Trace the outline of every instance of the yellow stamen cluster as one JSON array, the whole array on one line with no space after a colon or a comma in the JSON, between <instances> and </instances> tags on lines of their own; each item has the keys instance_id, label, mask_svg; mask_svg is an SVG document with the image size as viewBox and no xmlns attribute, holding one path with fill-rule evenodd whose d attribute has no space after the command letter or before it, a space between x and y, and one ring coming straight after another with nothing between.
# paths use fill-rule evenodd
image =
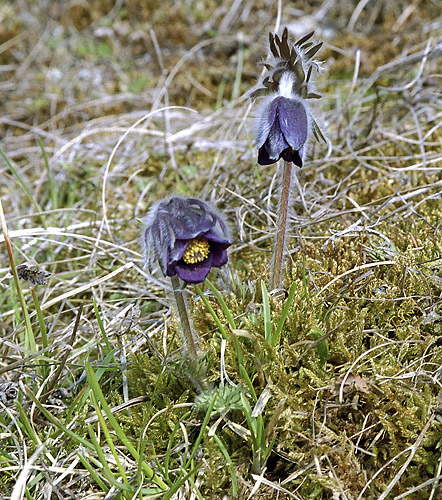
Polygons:
<instances>
[{"instance_id":1,"label":"yellow stamen cluster","mask_svg":"<svg viewBox=\"0 0 442 500\"><path fill-rule=\"evenodd\" d=\"M207 239L203 237L200 237L189 240L187 248L182 257L183 261L187 264L194 264L203 261L208 258L210 251L210 247L209 243Z\"/></svg>"}]
</instances>

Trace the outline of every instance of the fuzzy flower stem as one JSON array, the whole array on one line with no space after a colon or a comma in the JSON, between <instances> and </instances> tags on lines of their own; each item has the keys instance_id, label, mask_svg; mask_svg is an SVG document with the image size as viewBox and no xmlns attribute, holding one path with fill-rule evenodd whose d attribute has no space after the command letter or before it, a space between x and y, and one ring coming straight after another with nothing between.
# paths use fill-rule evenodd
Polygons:
<instances>
[{"instance_id":1,"label":"fuzzy flower stem","mask_svg":"<svg viewBox=\"0 0 442 500\"><path fill-rule=\"evenodd\" d=\"M283 171L283 175L280 201L278 209L278 216L275 247L274 250L272 268L271 289L273 290L280 287L284 258L284 253L286 236L288 221L288 213L291 187L292 173L292 166L291 162L284 162Z\"/></svg>"},{"instance_id":2,"label":"fuzzy flower stem","mask_svg":"<svg viewBox=\"0 0 442 500\"><path fill-rule=\"evenodd\" d=\"M198 356L194 338L184 296L183 291L180 285L180 279L176 275L171 277L172 286L181 326L182 330L188 350L189 356L189 368L193 375L196 375L198 371Z\"/></svg>"}]
</instances>

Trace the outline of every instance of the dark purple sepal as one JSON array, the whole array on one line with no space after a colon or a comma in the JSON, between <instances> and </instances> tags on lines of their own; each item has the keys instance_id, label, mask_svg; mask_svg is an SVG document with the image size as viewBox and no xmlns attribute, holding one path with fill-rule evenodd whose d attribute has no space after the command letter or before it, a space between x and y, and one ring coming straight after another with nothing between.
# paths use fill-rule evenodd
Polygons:
<instances>
[{"instance_id":1,"label":"dark purple sepal","mask_svg":"<svg viewBox=\"0 0 442 500\"><path fill-rule=\"evenodd\" d=\"M174 224L174 230L175 238L179 240L187 240L193 239L197 237L210 230L214 226L214 222L207 218L197 218L192 214L193 217L185 218L184 217L175 219Z\"/></svg>"},{"instance_id":2,"label":"dark purple sepal","mask_svg":"<svg viewBox=\"0 0 442 500\"><path fill-rule=\"evenodd\" d=\"M285 161L292 162L301 168L303 164L304 146L308 136L308 119L306 110L302 102L294 99L290 99L282 96L277 96L271 103L267 104L263 107L260 125L258 132L258 163L262 165L268 165L276 162L282 157Z\"/></svg>"},{"instance_id":3,"label":"dark purple sepal","mask_svg":"<svg viewBox=\"0 0 442 500\"><path fill-rule=\"evenodd\" d=\"M280 97L279 106L279 126L284 139L293 150L299 150L306 142L308 134L308 120L305 108L301 101Z\"/></svg>"},{"instance_id":4,"label":"dark purple sepal","mask_svg":"<svg viewBox=\"0 0 442 500\"><path fill-rule=\"evenodd\" d=\"M203 261L193 264L187 264L182 260L174 264L174 269L179 278L188 283L200 283L204 282L212 266L212 254L209 254L209 257Z\"/></svg>"},{"instance_id":5,"label":"dark purple sepal","mask_svg":"<svg viewBox=\"0 0 442 500\"><path fill-rule=\"evenodd\" d=\"M228 259L228 257L226 249L221 246L215 246L212 251L212 266L215 267L221 267L227 263Z\"/></svg>"},{"instance_id":6,"label":"dark purple sepal","mask_svg":"<svg viewBox=\"0 0 442 500\"><path fill-rule=\"evenodd\" d=\"M261 147L259 148L258 153L258 163L261 165L269 165L275 163L280 158L274 159L270 158L268 152L266 143Z\"/></svg>"},{"instance_id":7,"label":"dark purple sepal","mask_svg":"<svg viewBox=\"0 0 442 500\"><path fill-rule=\"evenodd\" d=\"M210 242L213 242L222 245L226 248L230 246L231 244L227 239L219 235L219 233L212 230L200 235L205 238Z\"/></svg>"},{"instance_id":8,"label":"dark purple sepal","mask_svg":"<svg viewBox=\"0 0 442 500\"><path fill-rule=\"evenodd\" d=\"M303 166L302 158L299 153L300 152L292 149L293 148L288 148L282 152L281 157L287 162L291 162L299 167Z\"/></svg>"},{"instance_id":9,"label":"dark purple sepal","mask_svg":"<svg viewBox=\"0 0 442 500\"><path fill-rule=\"evenodd\" d=\"M146 225L143 235L143 243L146 267L151 271L154 262L158 261L161 270L164 275L171 277L177 274L185 281L197 283L204 281L211 267L219 267L227 262L227 255L226 248L230 245L227 225L223 217L209 204L197 198L170 197L153 205L146 219ZM206 238L210 246L209 256L202 263L188 264L183 260L183 255L188 247L189 241L199 237Z\"/></svg>"},{"instance_id":10,"label":"dark purple sepal","mask_svg":"<svg viewBox=\"0 0 442 500\"><path fill-rule=\"evenodd\" d=\"M258 148L261 148L267 140L274 124L277 116L278 100L277 96L274 100L268 100L261 106L260 110L259 121L259 125L257 131L257 144Z\"/></svg>"},{"instance_id":11,"label":"dark purple sepal","mask_svg":"<svg viewBox=\"0 0 442 500\"><path fill-rule=\"evenodd\" d=\"M184 240L180 239L176 239L174 243L173 247L168 250L168 264L170 263L179 261L183 256L187 248L189 241L189 239Z\"/></svg>"}]
</instances>

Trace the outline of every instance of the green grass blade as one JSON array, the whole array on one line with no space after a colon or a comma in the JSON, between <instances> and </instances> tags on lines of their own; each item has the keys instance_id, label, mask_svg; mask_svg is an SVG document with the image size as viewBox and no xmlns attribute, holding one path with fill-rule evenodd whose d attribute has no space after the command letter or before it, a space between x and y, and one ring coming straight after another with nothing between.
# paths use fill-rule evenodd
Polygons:
<instances>
[{"instance_id":1,"label":"green grass blade","mask_svg":"<svg viewBox=\"0 0 442 500\"><path fill-rule=\"evenodd\" d=\"M255 403L256 403L258 398L257 397L253 384L244 366L242 364L240 367L240 373L247 385Z\"/></svg>"},{"instance_id":2,"label":"green grass blade","mask_svg":"<svg viewBox=\"0 0 442 500\"><path fill-rule=\"evenodd\" d=\"M261 281L261 285L263 305L264 332L265 341L270 344L272 339L271 332L272 325L271 324L271 320L269 302L269 297L268 293L267 288L264 281Z\"/></svg>"},{"instance_id":3,"label":"green grass blade","mask_svg":"<svg viewBox=\"0 0 442 500\"><path fill-rule=\"evenodd\" d=\"M120 426L112 413L99 385L91 364L87 361L86 366L86 370L88 382L96 398L100 401L102 408L108 419L110 424L114 430L118 437L127 448L128 450L137 461L139 458L139 454L126 435ZM150 480L162 489L167 491L167 486L144 461L142 467L148 478Z\"/></svg>"},{"instance_id":4,"label":"green grass blade","mask_svg":"<svg viewBox=\"0 0 442 500\"><path fill-rule=\"evenodd\" d=\"M19 420L21 426L27 435L33 442L35 446L40 446L41 442L38 438L33 427L30 422L25 411L24 410L20 401L16 400L15 404L19 412L20 417Z\"/></svg>"},{"instance_id":5,"label":"green grass blade","mask_svg":"<svg viewBox=\"0 0 442 500\"><path fill-rule=\"evenodd\" d=\"M40 206L34 198L31 193L28 187L24 182L21 175L20 175L11 162L1 147L0 148L0 154L5 161L11 172L17 181L24 191L30 202L33 205L37 212L41 212L43 211ZM45 222L42 216L42 225L46 228Z\"/></svg>"},{"instance_id":6,"label":"green grass blade","mask_svg":"<svg viewBox=\"0 0 442 500\"><path fill-rule=\"evenodd\" d=\"M202 465L202 463L201 463L192 468L192 469L183 476L179 478L167 492L161 498L161 500L170 500L174 495L189 478L190 477L196 474L198 470Z\"/></svg>"},{"instance_id":7,"label":"green grass blade","mask_svg":"<svg viewBox=\"0 0 442 500\"><path fill-rule=\"evenodd\" d=\"M240 396L242 401L243 409L249 429L251 433L251 438L254 449L257 447L257 423L256 418L251 416L252 410L248 400L242 393Z\"/></svg>"},{"instance_id":8,"label":"green grass blade","mask_svg":"<svg viewBox=\"0 0 442 500\"><path fill-rule=\"evenodd\" d=\"M116 452L114 444L108 428L105 419L104 419L100 408L95 397L93 392L91 398L102 430L111 452L117 465L119 472L120 476L125 484L129 487L129 483L127 477L119 459L117 452Z\"/></svg>"},{"instance_id":9,"label":"green grass blade","mask_svg":"<svg viewBox=\"0 0 442 500\"><path fill-rule=\"evenodd\" d=\"M47 335L47 331L43 315L41 310L39 301L34 289L34 288L31 287L31 294L33 299L34 305L36 311L40 329L40 331L42 338L42 343L43 349L47 349L49 345Z\"/></svg>"},{"instance_id":10,"label":"green grass blade","mask_svg":"<svg viewBox=\"0 0 442 500\"><path fill-rule=\"evenodd\" d=\"M248 427L251 434L252 450L252 472L260 474L262 467L262 462L263 448L265 451L265 444L262 443L262 439L264 434L263 422L261 414L258 418L252 416L252 409L246 397L241 393L241 398Z\"/></svg>"},{"instance_id":11,"label":"green grass blade","mask_svg":"<svg viewBox=\"0 0 442 500\"><path fill-rule=\"evenodd\" d=\"M192 494L196 494L199 500L205 500L198 488L198 487L193 479L193 475L195 474L193 474L188 477L189 484L190 483L192 490Z\"/></svg>"},{"instance_id":12,"label":"green grass blade","mask_svg":"<svg viewBox=\"0 0 442 500\"><path fill-rule=\"evenodd\" d=\"M108 463L105 457L101 446L97 439L97 438L91 425L88 423L88 432L91 442L93 445L97 454L98 459L91 457L92 461L94 462L96 466L102 468L104 475L108 477L108 478L113 476L112 472L109 467Z\"/></svg>"},{"instance_id":13,"label":"green grass blade","mask_svg":"<svg viewBox=\"0 0 442 500\"><path fill-rule=\"evenodd\" d=\"M222 324L218 316L208 301L207 297L203 293L198 285L195 285L195 289L200 297L203 301L207 309L214 319L224 339L228 339L229 336L226 330ZM216 289L210 281L207 278L205 282L212 291L217 299L232 329L234 330L236 329L236 325L230 312L224 300L221 295ZM233 337L232 337L239 365L243 365L243 357L241 349L237 338L233 333Z\"/></svg>"},{"instance_id":14,"label":"green grass blade","mask_svg":"<svg viewBox=\"0 0 442 500\"><path fill-rule=\"evenodd\" d=\"M275 346L277 343L287 317L293 302L294 297L297 287L297 282L293 282L290 288L289 293L279 321L274 334L272 337L272 346ZM295 309L294 313L297 310Z\"/></svg>"},{"instance_id":15,"label":"green grass blade","mask_svg":"<svg viewBox=\"0 0 442 500\"><path fill-rule=\"evenodd\" d=\"M232 496L235 498L238 494L238 483L235 471L235 467L231 458L227 450L222 442L218 436L214 433L213 437L225 459L228 467L231 478L232 484Z\"/></svg>"},{"instance_id":16,"label":"green grass blade","mask_svg":"<svg viewBox=\"0 0 442 500\"><path fill-rule=\"evenodd\" d=\"M37 314L42 341L43 349L48 349L48 344L47 331L43 315L41 310L39 301L37 296L33 287L30 288L34 304L35 310ZM47 360L43 360L41 369L39 370L43 378L44 379L48 378L49 374L49 369ZM50 353L48 352L47 356L50 357Z\"/></svg>"},{"instance_id":17,"label":"green grass blade","mask_svg":"<svg viewBox=\"0 0 442 500\"><path fill-rule=\"evenodd\" d=\"M165 455L164 460L164 465L163 463L165 478L166 482L171 485L172 483L169 477L169 464L171 456L171 451L173 443L173 440L176 434L181 427L181 423L190 416L191 412L186 412L179 420L175 425L171 433Z\"/></svg>"},{"instance_id":18,"label":"green grass blade","mask_svg":"<svg viewBox=\"0 0 442 500\"><path fill-rule=\"evenodd\" d=\"M55 417L43 407L40 402L35 396L29 388L25 386L26 392L28 396L34 403L40 412L54 425L60 430L76 441L80 444L89 449L93 450L94 448L92 444L88 441L69 429L63 424Z\"/></svg>"},{"instance_id":19,"label":"green grass blade","mask_svg":"<svg viewBox=\"0 0 442 500\"><path fill-rule=\"evenodd\" d=\"M236 329L236 325L232 315L228 307L219 291L218 291L210 281L210 280L206 279L205 282L217 299L230 325L232 329Z\"/></svg>"},{"instance_id":20,"label":"green grass blade","mask_svg":"<svg viewBox=\"0 0 442 500\"><path fill-rule=\"evenodd\" d=\"M190 455L186 462L181 469L183 475L185 476L180 476L170 489L162 498L162 500L169 500L184 483L195 474L201 465L192 466L195 455L197 452L206 429L212 415L212 412L217 398L215 394L207 410L198 436L194 444Z\"/></svg>"},{"instance_id":21,"label":"green grass blade","mask_svg":"<svg viewBox=\"0 0 442 500\"><path fill-rule=\"evenodd\" d=\"M20 283L11 244L9 239L8 230L2 203L0 198L0 221L3 233L5 243L8 255L9 262L13 276L15 287L20 304L25 325L25 349L31 350L33 352L37 352L34 334L30 320L26 302L23 293ZM2 151L0 147L0 152Z\"/></svg>"},{"instance_id":22,"label":"green grass blade","mask_svg":"<svg viewBox=\"0 0 442 500\"><path fill-rule=\"evenodd\" d=\"M93 481L100 487L103 492L107 493L110 490L96 472L95 470L81 453L78 453L77 455L81 462L84 467L86 468L90 475Z\"/></svg>"},{"instance_id":23,"label":"green grass blade","mask_svg":"<svg viewBox=\"0 0 442 500\"><path fill-rule=\"evenodd\" d=\"M51 202L52 209L55 210L58 208L58 191L55 185L51 174L50 167L47 154L43 143L40 138L36 138L42 152L43 158L47 172L48 183Z\"/></svg>"},{"instance_id":24,"label":"green grass blade","mask_svg":"<svg viewBox=\"0 0 442 500\"><path fill-rule=\"evenodd\" d=\"M75 406L75 400L68 412L68 418L76 412L80 412L89 397L91 391L90 387L86 387L78 399L78 402ZM105 365L108 365L114 357L114 350L111 350L101 362L99 368L97 368L96 377L99 382L101 378L107 369Z\"/></svg>"},{"instance_id":25,"label":"green grass blade","mask_svg":"<svg viewBox=\"0 0 442 500\"><path fill-rule=\"evenodd\" d=\"M195 289L197 293L203 302L205 304L206 308L213 318L221 334L224 339L228 339L228 335L218 316L211 305L210 304L207 298L201 290L199 286L195 284Z\"/></svg>"},{"instance_id":26,"label":"green grass blade","mask_svg":"<svg viewBox=\"0 0 442 500\"><path fill-rule=\"evenodd\" d=\"M206 412L205 417L201 426L199 434L195 442L191 453L184 467L185 470L187 470L192 462L197 451L201 441L204 435L205 430L210 420L212 413L217 397L216 393L214 393L214 396Z\"/></svg>"},{"instance_id":27,"label":"green grass blade","mask_svg":"<svg viewBox=\"0 0 442 500\"><path fill-rule=\"evenodd\" d=\"M108 351L109 352L113 351L105 329L101 316L98 309L97 303L95 298L94 296L93 302L94 310L97 321Z\"/></svg>"}]
</instances>

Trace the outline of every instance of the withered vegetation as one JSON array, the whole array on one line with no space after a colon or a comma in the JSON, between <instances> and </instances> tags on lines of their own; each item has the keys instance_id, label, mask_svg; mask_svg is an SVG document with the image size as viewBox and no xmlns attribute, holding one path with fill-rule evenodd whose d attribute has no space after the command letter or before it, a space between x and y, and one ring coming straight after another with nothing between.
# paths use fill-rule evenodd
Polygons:
<instances>
[{"instance_id":1,"label":"withered vegetation","mask_svg":"<svg viewBox=\"0 0 442 500\"><path fill-rule=\"evenodd\" d=\"M103 498L133 498L140 487L143 498L236 498L359 499L441 498L441 416L442 313L441 286L442 99L441 95L442 13L439 1L408 2L403 0L282 2L282 12L272 0L59 2L24 0L0 3L0 196L16 263L48 275L46 286L20 282L29 315L23 313L2 234L0 288L0 498ZM313 112L329 143L313 143L305 166L298 173L290 224L289 255L283 289L269 295L261 284L267 281L277 201L277 166L257 166L253 135L253 109L249 96L259 78L259 63L266 60L266 39L278 19L297 38L312 30L325 43L318 57L324 61L316 87L323 97ZM227 215L234 235L228 270L213 274L213 280L233 318L235 329L218 299L205 287L205 296L227 333L226 339L203 300L189 286L189 301L208 380L217 396L211 420L202 425L213 397L198 392L183 364L181 338L164 279L143 269L140 242L141 219L152 203L171 193L207 199ZM247 377L260 401L253 418L262 420L268 459L257 461L243 402L255 407ZM111 424L108 413L97 424L98 393L88 362L124 437ZM266 340L266 332L279 326L290 289L292 302L275 343ZM226 374L239 390L223 389ZM150 482L149 467L160 480Z\"/></svg>"}]
</instances>

